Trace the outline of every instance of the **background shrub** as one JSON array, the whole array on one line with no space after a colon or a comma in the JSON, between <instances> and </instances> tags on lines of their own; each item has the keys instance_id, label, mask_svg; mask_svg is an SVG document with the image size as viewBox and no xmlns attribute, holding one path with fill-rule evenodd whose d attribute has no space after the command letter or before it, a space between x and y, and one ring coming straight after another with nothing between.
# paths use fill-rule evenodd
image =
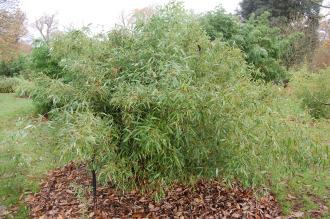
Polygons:
<instances>
[{"instance_id":1,"label":"background shrub","mask_svg":"<svg viewBox=\"0 0 330 219\"><path fill-rule=\"evenodd\" d=\"M0 93L16 93L16 96L21 97L30 97L32 93L35 89L34 83L25 79L21 77L1 77L0 80Z\"/></svg>"},{"instance_id":2,"label":"background shrub","mask_svg":"<svg viewBox=\"0 0 330 219\"><path fill-rule=\"evenodd\" d=\"M296 92L298 96L302 101L303 107L308 109L308 110L313 117L318 119L321 118L330 118L330 85L329 87L330 81L330 69L326 69L317 73L311 74L306 71L300 71L296 77L299 79L296 83L299 83L299 88Z\"/></svg>"},{"instance_id":3,"label":"background shrub","mask_svg":"<svg viewBox=\"0 0 330 219\"><path fill-rule=\"evenodd\" d=\"M33 82L22 78L18 78L18 84L15 88L15 90L16 96L20 97L24 97L28 98L31 97L32 93L35 89L34 83Z\"/></svg>"},{"instance_id":4,"label":"background shrub","mask_svg":"<svg viewBox=\"0 0 330 219\"><path fill-rule=\"evenodd\" d=\"M9 61L0 61L0 77L9 77L18 76L21 72L26 66L26 57L20 56L19 58Z\"/></svg>"},{"instance_id":5,"label":"background shrub","mask_svg":"<svg viewBox=\"0 0 330 219\"><path fill-rule=\"evenodd\" d=\"M48 45L45 42L41 41L36 41L34 43L32 52L30 56L30 64L29 69L30 69L35 72L43 72L45 75L56 78L58 74L60 74L61 70L60 66L58 64L58 60L54 59L54 57L50 54L51 52Z\"/></svg>"},{"instance_id":6,"label":"background shrub","mask_svg":"<svg viewBox=\"0 0 330 219\"><path fill-rule=\"evenodd\" d=\"M19 84L19 80L18 82L17 78L8 78L2 77L4 78L0 78L0 93L14 93L17 85Z\"/></svg>"},{"instance_id":7,"label":"background shrub","mask_svg":"<svg viewBox=\"0 0 330 219\"><path fill-rule=\"evenodd\" d=\"M269 13L265 13L258 17L252 16L244 23L240 22L239 19L234 16L226 14L223 9L219 8L210 12L209 12L201 17L201 22L208 35L213 39L219 38L230 44L228 45L236 46L244 52L247 63L255 68L252 75L255 80L261 79L267 82L271 81L278 82L288 78L288 73L284 66L286 64L285 59L285 55L288 51L289 46L295 38L292 36L282 36L279 29L272 26L268 20Z\"/></svg>"}]
</instances>

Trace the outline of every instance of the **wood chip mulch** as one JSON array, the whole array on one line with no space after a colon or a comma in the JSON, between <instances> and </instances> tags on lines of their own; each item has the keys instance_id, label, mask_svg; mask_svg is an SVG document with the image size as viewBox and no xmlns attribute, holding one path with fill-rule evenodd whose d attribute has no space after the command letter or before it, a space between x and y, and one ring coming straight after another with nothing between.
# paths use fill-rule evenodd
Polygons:
<instances>
[{"instance_id":1,"label":"wood chip mulch","mask_svg":"<svg viewBox=\"0 0 330 219\"><path fill-rule=\"evenodd\" d=\"M258 199L253 195L253 191L244 189L237 184L231 188L225 187L221 183L213 181L202 181L191 187L176 185L166 191L165 198L159 202L155 202L151 195L144 195L136 191L125 193L120 192L110 187L106 187L98 188L97 195L97 210L93 208L93 199L90 190L91 179L84 166L71 163L64 167L50 172L41 184L41 189L39 193L27 196L26 201L30 208L32 217L41 219L52 218L62 219L63 218L94 218L98 219L109 218L176 218L180 219L185 218L255 218L259 219L266 218L280 218L280 208L273 196L271 195Z\"/></svg>"}]
</instances>

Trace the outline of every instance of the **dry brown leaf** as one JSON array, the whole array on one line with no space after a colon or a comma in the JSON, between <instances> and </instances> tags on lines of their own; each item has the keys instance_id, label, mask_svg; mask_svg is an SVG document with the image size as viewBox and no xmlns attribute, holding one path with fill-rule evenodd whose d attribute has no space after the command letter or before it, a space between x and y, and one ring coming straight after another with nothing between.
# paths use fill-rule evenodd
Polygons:
<instances>
[{"instance_id":1,"label":"dry brown leaf","mask_svg":"<svg viewBox=\"0 0 330 219\"><path fill-rule=\"evenodd\" d=\"M304 216L304 212L293 212L292 215L292 217L297 218L302 218Z\"/></svg>"},{"instance_id":2,"label":"dry brown leaf","mask_svg":"<svg viewBox=\"0 0 330 219\"><path fill-rule=\"evenodd\" d=\"M94 211L92 195L90 190L91 178L84 165L77 165L70 163L64 167L51 172L48 175L42 183L40 192L36 194L27 196L25 200L31 208L31 216L37 218L52 214L52 218L60 218L65 216L65 218L81 218L82 211L91 218L99 219L108 218L180 218L242 218L243 214L245 218L276 218L280 213L280 209L273 196L266 196L259 200L254 196L252 190L247 190L237 184L230 188L224 186L220 183L215 181L200 181L193 187L189 187L177 184L165 191L166 196L159 203L155 203L151 194L143 194L135 190L128 193L119 192L110 187L99 187L97 191L98 193L97 208L103 211ZM85 197L77 198L72 187L73 183L83 188L87 193ZM87 201L81 203L82 198Z\"/></svg>"},{"instance_id":3,"label":"dry brown leaf","mask_svg":"<svg viewBox=\"0 0 330 219\"><path fill-rule=\"evenodd\" d=\"M289 200L293 200L297 199L295 196L288 194L288 196L287 196Z\"/></svg>"}]
</instances>

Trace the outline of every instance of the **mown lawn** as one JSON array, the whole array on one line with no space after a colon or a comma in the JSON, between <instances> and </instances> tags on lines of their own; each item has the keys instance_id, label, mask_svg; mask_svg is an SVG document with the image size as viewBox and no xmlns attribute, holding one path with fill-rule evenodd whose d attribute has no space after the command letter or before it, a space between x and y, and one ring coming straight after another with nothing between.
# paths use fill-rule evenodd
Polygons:
<instances>
[{"instance_id":1,"label":"mown lawn","mask_svg":"<svg viewBox=\"0 0 330 219\"><path fill-rule=\"evenodd\" d=\"M52 145L48 128L47 122L43 121L36 116L34 112L35 110L31 100L27 99L17 98L12 94L0 94L0 209L2 214L5 212L8 218L28 218L28 208L23 204L24 194L37 191L40 180L46 171L55 167L61 163L58 154ZM15 213L9 213L13 211Z\"/></svg>"}]
</instances>

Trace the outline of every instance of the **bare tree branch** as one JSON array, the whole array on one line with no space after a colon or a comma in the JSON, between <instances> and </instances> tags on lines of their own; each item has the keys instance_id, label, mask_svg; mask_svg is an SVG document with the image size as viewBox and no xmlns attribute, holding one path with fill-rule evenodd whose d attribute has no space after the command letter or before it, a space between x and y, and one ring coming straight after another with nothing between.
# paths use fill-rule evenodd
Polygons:
<instances>
[{"instance_id":1,"label":"bare tree branch","mask_svg":"<svg viewBox=\"0 0 330 219\"><path fill-rule=\"evenodd\" d=\"M18 0L0 0L0 10L11 11L13 11L17 9L18 5Z\"/></svg>"},{"instance_id":2,"label":"bare tree branch","mask_svg":"<svg viewBox=\"0 0 330 219\"><path fill-rule=\"evenodd\" d=\"M56 15L54 14L50 15L45 15L41 17L35 21L35 26L38 31L45 42L48 43L50 39L52 34L57 30L57 26Z\"/></svg>"},{"instance_id":3,"label":"bare tree branch","mask_svg":"<svg viewBox=\"0 0 330 219\"><path fill-rule=\"evenodd\" d=\"M326 6L319 3L314 0L310 0L311 3L316 5L322 8L330 9L330 6Z\"/></svg>"}]
</instances>

